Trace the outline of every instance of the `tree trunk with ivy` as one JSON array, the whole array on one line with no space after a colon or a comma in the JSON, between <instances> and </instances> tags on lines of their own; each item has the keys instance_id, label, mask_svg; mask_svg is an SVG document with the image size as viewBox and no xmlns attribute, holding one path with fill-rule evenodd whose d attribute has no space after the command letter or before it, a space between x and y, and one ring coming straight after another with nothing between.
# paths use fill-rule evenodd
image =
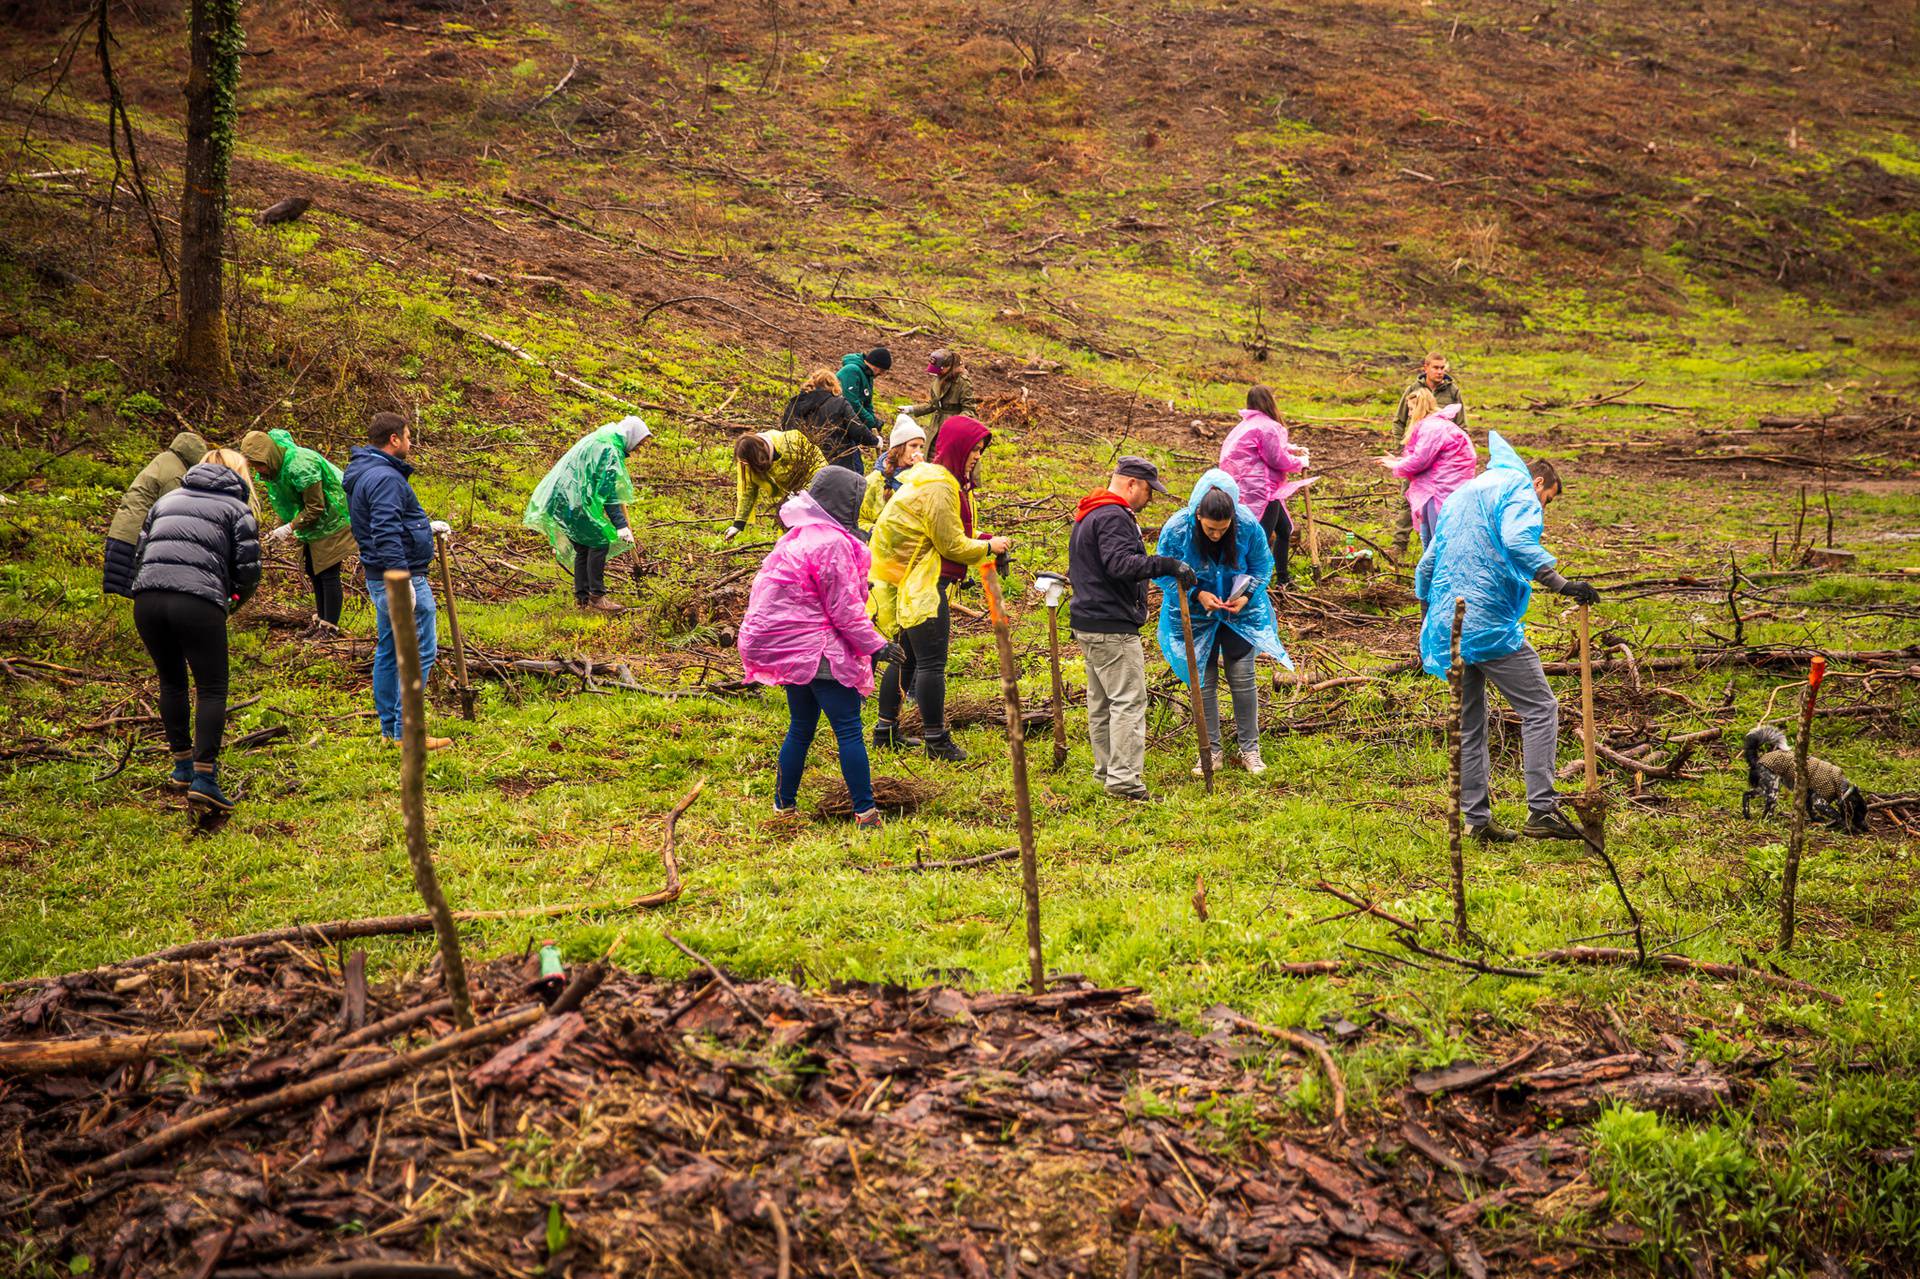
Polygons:
<instances>
[{"instance_id":1,"label":"tree trunk with ivy","mask_svg":"<svg viewBox=\"0 0 1920 1279\"><path fill-rule=\"evenodd\" d=\"M230 383L233 371L224 305L224 242L228 210L228 181L236 115L240 56L244 41L239 21L239 0L190 0L190 66L186 89L186 155L181 217L180 288L178 365L190 376Z\"/></svg>"}]
</instances>

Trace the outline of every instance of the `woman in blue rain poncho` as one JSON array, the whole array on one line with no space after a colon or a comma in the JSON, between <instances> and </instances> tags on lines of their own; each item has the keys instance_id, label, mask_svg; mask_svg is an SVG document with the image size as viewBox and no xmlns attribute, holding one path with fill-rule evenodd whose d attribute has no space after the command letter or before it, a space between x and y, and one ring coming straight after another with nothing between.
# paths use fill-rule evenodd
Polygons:
<instances>
[{"instance_id":1,"label":"woman in blue rain poncho","mask_svg":"<svg viewBox=\"0 0 1920 1279\"><path fill-rule=\"evenodd\" d=\"M634 487L625 467L628 454L650 436L650 430L638 416L631 416L602 426L576 443L540 481L524 513L523 524L546 535L558 562L573 573L576 605L599 612L620 612L620 607L607 599L604 581L607 560L635 542L625 509L634 500Z\"/></svg>"},{"instance_id":2,"label":"woman in blue rain poncho","mask_svg":"<svg viewBox=\"0 0 1920 1279\"><path fill-rule=\"evenodd\" d=\"M1156 553L1191 565L1200 579L1189 599L1196 662L1202 673L1201 688L1215 770L1224 764L1217 692L1217 665L1224 665L1231 693L1239 758L1250 773L1264 772L1259 746L1256 658L1263 653L1290 670L1293 665L1279 640L1269 592L1275 569L1269 542L1256 516L1239 502L1239 485L1226 471L1214 468L1201 477L1186 507L1167 521L1157 542ZM1182 682L1189 682L1175 580L1160 578L1162 597L1158 634L1160 650Z\"/></svg>"}]
</instances>

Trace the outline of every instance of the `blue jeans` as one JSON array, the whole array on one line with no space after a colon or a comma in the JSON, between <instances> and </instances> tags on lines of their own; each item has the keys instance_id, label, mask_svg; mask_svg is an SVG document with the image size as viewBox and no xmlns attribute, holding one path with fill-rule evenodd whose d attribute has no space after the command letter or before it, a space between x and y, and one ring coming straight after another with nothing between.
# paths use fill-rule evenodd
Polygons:
<instances>
[{"instance_id":1,"label":"blue jeans","mask_svg":"<svg viewBox=\"0 0 1920 1279\"><path fill-rule=\"evenodd\" d=\"M778 757L775 800L776 808L789 808L795 805L801 776L822 712L826 716L836 736L841 771L856 815L875 808L868 753L862 725L862 698L857 691L829 678L817 678L807 685L784 685L790 712L789 726Z\"/></svg>"},{"instance_id":2,"label":"blue jeans","mask_svg":"<svg viewBox=\"0 0 1920 1279\"><path fill-rule=\"evenodd\" d=\"M383 576L374 572L367 583L367 590L375 612L377 641L373 664L373 693L382 736L395 739L402 737L403 719L400 682L392 627L389 620L387 595ZM412 577L415 619L423 682L431 675L437 654L436 605L428 577L423 573Z\"/></svg>"}]
</instances>

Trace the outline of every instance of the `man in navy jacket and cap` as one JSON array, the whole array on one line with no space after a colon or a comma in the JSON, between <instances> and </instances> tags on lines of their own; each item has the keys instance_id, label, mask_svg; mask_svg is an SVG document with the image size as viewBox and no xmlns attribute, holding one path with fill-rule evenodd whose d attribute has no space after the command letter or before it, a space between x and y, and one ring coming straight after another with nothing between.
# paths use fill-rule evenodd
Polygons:
<instances>
[{"instance_id":1,"label":"man in navy jacket and cap","mask_svg":"<svg viewBox=\"0 0 1920 1279\"><path fill-rule=\"evenodd\" d=\"M1154 464L1140 456L1120 456L1108 486L1083 497L1076 510L1070 542L1069 575L1072 587L1071 629L1085 656L1088 691L1089 727L1097 779L1114 798L1142 801L1151 799L1143 780L1148 694L1141 630L1148 617L1147 581L1155 577L1173 576L1186 591L1198 584L1194 570L1181 560L1147 554L1137 517L1155 493L1168 494Z\"/></svg>"}]
</instances>

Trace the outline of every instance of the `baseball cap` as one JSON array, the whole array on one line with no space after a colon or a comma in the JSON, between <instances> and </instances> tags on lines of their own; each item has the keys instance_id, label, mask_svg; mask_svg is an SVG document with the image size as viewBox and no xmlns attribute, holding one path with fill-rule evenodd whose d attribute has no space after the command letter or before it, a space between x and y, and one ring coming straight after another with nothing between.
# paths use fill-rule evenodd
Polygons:
<instances>
[{"instance_id":1,"label":"baseball cap","mask_svg":"<svg viewBox=\"0 0 1920 1279\"><path fill-rule=\"evenodd\" d=\"M1150 461L1142 457L1131 455L1119 457L1114 468L1115 474L1144 481L1152 491L1163 495L1172 496L1161 480L1157 467Z\"/></svg>"}]
</instances>

